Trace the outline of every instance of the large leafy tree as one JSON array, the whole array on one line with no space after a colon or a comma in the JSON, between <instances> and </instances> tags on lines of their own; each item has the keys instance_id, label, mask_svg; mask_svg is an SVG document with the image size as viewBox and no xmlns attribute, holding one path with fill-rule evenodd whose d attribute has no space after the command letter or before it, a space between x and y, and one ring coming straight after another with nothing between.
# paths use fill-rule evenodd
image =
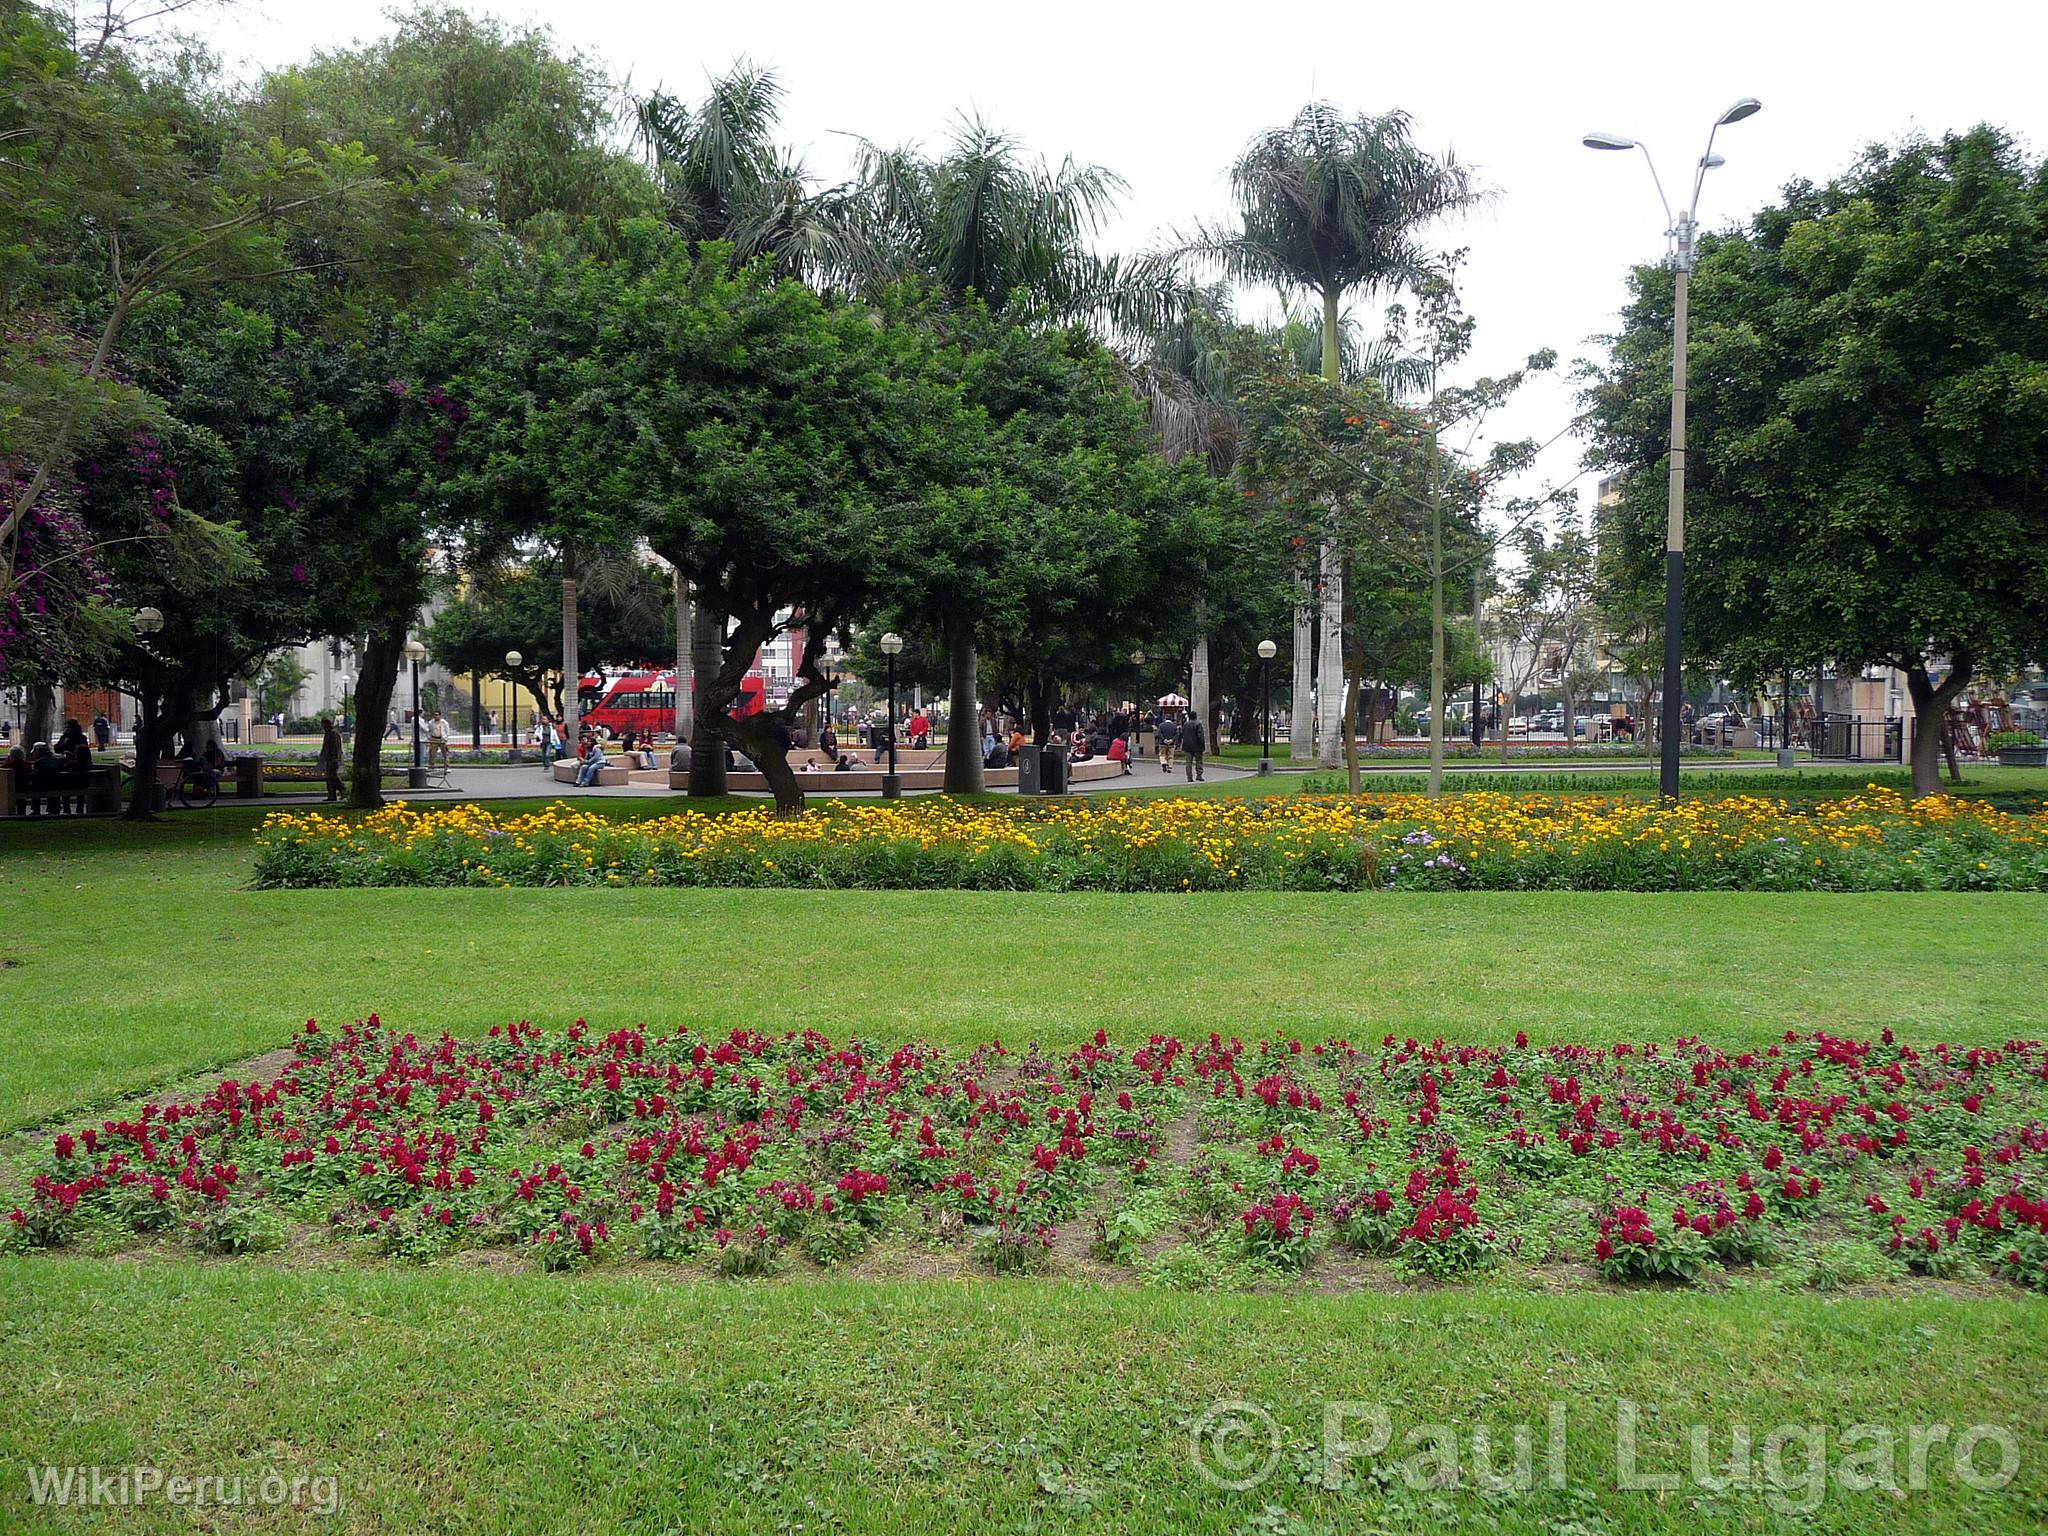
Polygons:
<instances>
[{"instance_id":1,"label":"large leafy tree","mask_svg":"<svg viewBox=\"0 0 2048 1536\"><path fill-rule=\"evenodd\" d=\"M333 135L305 118L267 117L183 56L159 63L105 35L81 52L63 19L41 6L13 5L0 12L0 194L0 455L19 467L0 515L0 591L12 588L21 525L57 482L73 473L80 449L109 430L162 428L160 404L122 378L121 345L130 320L159 298L200 288L239 290L319 271L336 287L378 284L395 271L411 273L445 259L461 209L450 208L445 161L393 132L380 137L381 159L356 134Z\"/></svg>"},{"instance_id":2,"label":"large leafy tree","mask_svg":"<svg viewBox=\"0 0 2048 1536\"><path fill-rule=\"evenodd\" d=\"M1256 136L1231 170L1237 211L1232 221L1201 227L1183 246L1184 254L1238 281L1305 293L1320 305L1321 374L1328 383L1339 382L1343 309L1346 299L1388 294L1418 282L1434 268L1422 232L1433 222L1470 204L1476 196L1468 171L1451 156L1435 157L1415 146L1406 113L1348 116L1326 102L1305 106L1291 123ZM1341 561L1334 529L1316 538L1315 575L1320 594L1322 759L1326 767L1338 762L1338 680L1343 670ZM1295 627L1293 756L1305 757L1311 662L1305 612Z\"/></svg>"},{"instance_id":3,"label":"large leafy tree","mask_svg":"<svg viewBox=\"0 0 2048 1536\"><path fill-rule=\"evenodd\" d=\"M1164 287L1149 269L1136 271L1093 253L1089 243L1124 186L1111 171L1069 160L1054 168L988 123L963 118L939 154L864 144L859 185L842 210L851 280L873 296L909 280L926 284L940 311L980 308L1020 327L1098 319L1127 322L1155 315ZM977 716L977 655L985 614L1009 601L1015 582L996 565L962 560L931 567L914 613L951 656L951 717L960 722ZM944 785L954 794L979 790L983 784L977 732L954 730L948 738ZM961 528L962 539L987 550L1002 547L1001 517L991 503L959 504L956 513L987 510L998 523L977 533Z\"/></svg>"},{"instance_id":4,"label":"large leafy tree","mask_svg":"<svg viewBox=\"0 0 2048 1536\"><path fill-rule=\"evenodd\" d=\"M1824 660L1850 670L1881 663L1903 671L1914 709L1913 780L1916 794L1937 790L1939 741L1948 705L1973 678L2042 655L2048 640L2048 228L2048 165L2028 159L2005 133L1985 128L1868 151L1847 174L1822 186L1796 183L1741 231L1703 241L1694 276L1688 434L1686 651L1749 684ZM1672 296L1670 272L1639 268L1610 364L1589 389L1594 463L1626 475L1621 503L1608 518L1603 551L1624 598L1644 599L1661 567Z\"/></svg>"},{"instance_id":5,"label":"large leafy tree","mask_svg":"<svg viewBox=\"0 0 2048 1536\"><path fill-rule=\"evenodd\" d=\"M703 98L693 103L660 89L637 105L638 130L660 188L667 223L694 248L717 241L736 266L764 259L780 274L824 284L850 269L846 241L849 231L836 194L814 195L800 160L775 142L782 90L774 73L742 62L711 82ZM694 602L678 601L679 648L690 657L689 716L694 737L696 700L708 693L722 661L727 620L698 592ZM692 793L711 797L725 791L721 749L693 759ZM723 742L715 721L706 727L708 741Z\"/></svg>"}]
</instances>

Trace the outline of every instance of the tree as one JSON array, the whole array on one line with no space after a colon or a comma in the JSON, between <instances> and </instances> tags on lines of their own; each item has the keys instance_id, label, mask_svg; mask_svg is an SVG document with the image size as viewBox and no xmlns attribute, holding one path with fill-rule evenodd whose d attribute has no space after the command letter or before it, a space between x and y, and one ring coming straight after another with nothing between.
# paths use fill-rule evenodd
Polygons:
<instances>
[{"instance_id":1,"label":"tree","mask_svg":"<svg viewBox=\"0 0 2048 1536\"><path fill-rule=\"evenodd\" d=\"M1062 325L1092 316L1127 322L1157 315L1162 274L1148 267L1137 271L1095 256L1086 245L1124 187L1119 178L1101 167L1066 160L1055 170L976 117L960 121L942 155L929 159L913 146L888 150L863 142L859 186L842 210L851 280L859 290L876 297L909 280L930 284L945 307L981 306L1000 319L1023 325ZM951 660L950 709L954 720L977 719L977 647L984 615L1011 597L1000 577L984 564L966 560L931 566L916 610L945 643ZM944 783L949 793L977 792L984 786L977 731L949 732ZM974 533L963 524L956 530L964 541L985 549L1000 547L1000 538ZM997 510L994 500L954 502L957 515Z\"/></svg>"},{"instance_id":2,"label":"tree","mask_svg":"<svg viewBox=\"0 0 2048 1536\"><path fill-rule=\"evenodd\" d=\"M423 6L399 17L395 35L366 49L322 54L306 67L274 78L265 98L368 121L361 134L377 135L385 122L436 148L461 166L460 191L466 204L528 244L616 252L626 226L658 209L655 184L641 167L611 144L613 85L599 68L579 55L561 56L544 30L514 29L452 9ZM381 721L393 687L406 628L422 606L430 580L423 529L373 546L374 565L387 589L364 655L364 689L382 693L378 711L361 711L362 720ZM560 626L569 667L577 670L575 588L577 546L561 541L564 586ZM519 523L518 514L490 517L471 503L468 532L485 535L481 559L487 562ZM377 801L374 738L359 730L356 748L358 803ZM438 506L443 498L424 485L415 507ZM572 690L563 703L572 736L576 698ZM447 436L457 422L445 419L438 437Z\"/></svg>"},{"instance_id":3,"label":"tree","mask_svg":"<svg viewBox=\"0 0 2048 1536\"><path fill-rule=\"evenodd\" d=\"M178 60L159 70L141 64L106 34L84 54L69 48L63 23L39 6L12 6L0 18L0 139L8 148L0 163L0 249L7 252L0 313L7 321L0 350L0 455L23 467L0 514L0 593L13 589L21 525L86 444L121 429L161 428L162 417L148 397L121 381L118 348L131 318L159 298L203 285L247 287L299 274L427 263L446 247L440 236L459 215L446 201L446 166L395 135L384 136L382 162L357 139L288 133Z\"/></svg>"},{"instance_id":4,"label":"tree","mask_svg":"<svg viewBox=\"0 0 2048 1536\"><path fill-rule=\"evenodd\" d=\"M1846 669L1885 664L1903 672L1914 709L1913 791L1937 791L1941 730L1950 704L1975 675L2009 668L2048 649L2048 502L2039 491L2048 467L2048 165L2028 160L2003 132L1984 128L1870 150L1843 176L1821 187L1796 182L1740 231L1702 241L1695 272L1688 423L1686 652L1749 685L1825 658ZM1669 271L1639 268L1609 366L1596 376L1586 396L1595 429L1590 461L1625 473L1622 498L1604 530L1623 595L1643 602L1662 563L1664 461L1673 283Z\"/></svg>"},{"instance_id":5,"label":"tree","mask_svg":"<svg viewBox=\"0 0 2048 1536\"><path fill-rule=\"evenodd\" d=\"M1391 293L1421 280L1433 267L1418 239L1422 228L1446 214L1468 207L1476 197L1467 170L1449 155L1438 160L1415 147L1405 112L1347 117L1320 101L1304 107L1291 124L1258 135L1231 169L1238 210L1234 224L1203 227L1183 245L1184 253L1236 280L1308 292L1321 306L1322 377L1329 383L1339 382L1342 309L1346 297ZM1325 767L1337 763L1337 685L1343 666L1341 634L1342 587L1334 533L1316 539L1315 569L1322 633L1320 714ZM1310 668L1305 624L1297 618L1294 697L1302 717ZM1295 730L1296 756L1303 738L1298 717Z\"/></svg>"},{"instance_id":6,"label":"tree","mask_svg":"<svg viewBox=\"0 0 2048 1536\"><path fill-rule=\"evenodd\" d=\"M662 192L667 223L696 250L708 242L721 242L734 265L765 258L782 274L814 279L844 267L840 223L810 195L802 165L773 143L782 91L773 73L741 63L713 82L702 101L692 107L666 91L656 91L637 105L638 128ZM699 595L696 602L678 605L678 649L690 658L692 711L709 694L723 652L727 621ZM719 749L693 755L690 794L710 798L725 793L723 735L713 722L705 738Z\"/></svg>"}]
</instances>

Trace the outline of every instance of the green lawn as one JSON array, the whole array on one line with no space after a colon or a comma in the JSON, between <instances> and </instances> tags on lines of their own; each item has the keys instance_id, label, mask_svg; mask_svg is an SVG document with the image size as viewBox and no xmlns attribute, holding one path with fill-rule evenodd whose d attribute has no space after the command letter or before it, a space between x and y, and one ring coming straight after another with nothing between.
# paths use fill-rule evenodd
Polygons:
<instances>
[{"instance_id":1,"label":"green lawn","mask_svg":"<svg viewBox=\"0 0 2048 1536\"><path fill-rule=\"evenodd\" d=\"M1541 1276L1445 1291L1226 1294L905 1273L715 1283L644 1265L549 1276L467 1256L416 1269L316 1242L260 1258L203 1260L163 1247L113 1256L32 1255L0 1261L0 1529L71 1529L85 1518L29 1505L30 1465L156 1463L171 1472L336 1477L340 1516L125 1509L98 1519L124 1529L531 1530L1342 1532L2020 1531L2048 1526L2048 1302L1976 1286L1897 1297L1789 1295L1782 1290L1540 1292ZM248 891L250 806L135 829L109 822L0 831L0 1126L19 1128L230 1064L281 1043L302 1019L379 1012L410 1029L464 1031L512 1016L858 1032L882 1039L1074 1043L1097 1028L1504 1039L1769 1041L1789 1027L1986 1043L2048 1032L2048 905L2038 896L1529 895L1125 897L690 891ZM1896 1496L1830 1486L1809 1514L1793 1492L1617 1489L1617 1399L1640 1404L1645 1465L1684 1469L1687 1424L1705 1425L1721 1462L1739 1426L1821 1425L1830 1463L1858 1422L1897 1434L1929 1422L2009 1425L2021 1455L2011 1486L1978 1492L1936 1451L1923 1489ZM1242 1492L1214 1488L1189 1466L1189 1427L1219 1398L1260 1403L1278 1423L1283 1453L1271 1479ZM1322 1487L1325 1403L1384 1406L1393 1451ZM1536 1425L1537 1487L1489 1495L1469 1483L1475 1425L1504 1442L1518 1422ZM1449 1423L1469 1482L1451 1491L1408 1486L1413 1429ZM1544 1482L1545 1413L1558 1400L1568 1417L1567 1486ZM654 814L671 801L608 801L622 815Z\"/></svg>"},{"instance_id":2,"label":"green lawn","mask_svg":"<svg viewBox=\"0 0 2048 1536\"><path fill-rule=\"evenodd\" d=\"M36 1257L0 1263L0 1456L6 1467L0 1515L42 1529L53 1513L24 1508L26 1465L162 1463L174 1470L335 1478L340 1515L283 1522L290 1528L419 1531L1366 1531L1690 1532L1729 1530L2020 1532L2048 1520L2048 1346L2028 1300L1879 1302L1685 1295L1187 1296L1036 1282L677 1284L630 1273L580 1277L166 1262L130 1266ZM1825 1464L1841 1465L1838 1437L1860 1422L1897 1436L1896 1479L1905 1490L1910 1425L2009 1425L2021 1452L2016 1480L1990 1492L1961 1486L1946 1450L1929 1457L1924 1489L1895 1495L1824 1487L1807 1515L1802 1440L1780 1458L1788 1490L1616 1492L1619 1399L1637 1405L1639 1471L1686 1471L1690 1424L1705 1426L1719 1466L1743 1425L1758 1446L1781 1424L1821 1425ZM1237 1398L1271 1413L1283 1451L1270 1479L1242 1491L1215 1488L1190 1465L1191 1431L1210 1404ZM1504 1468L1517 1424L1534 1429L1533 1488L1491 1494L1420 1487L1444 1459L1419 1432L1445 1424L1450 1457L1471 1478L1474 1429L1484 1427ZM1343 1439L1367 1440L1375 1406L1388 1414L1389 1450L1333 1466L1322 1456L1329 1403ZM1564 1488L1548 1485L1550 1403L1565 1415ZM118 1512L121 1530L193 1529L162 1507Z\"/></svg>"}]
</instances>

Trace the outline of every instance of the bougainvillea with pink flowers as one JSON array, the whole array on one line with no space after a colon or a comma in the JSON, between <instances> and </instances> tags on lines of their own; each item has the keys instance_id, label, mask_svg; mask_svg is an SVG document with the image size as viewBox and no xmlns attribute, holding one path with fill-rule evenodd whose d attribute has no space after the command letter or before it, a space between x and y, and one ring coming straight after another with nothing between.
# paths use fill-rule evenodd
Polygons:
<instances>
[{"instance_id":1,"label":"bougainvillea with pink flowers","mask_svg":"<svg viewBox=\"0 0 2048 1536\"><path fill-rule=\"evenodd\" d=\"M1505 1045L1153 1035L1125 1046L1101 1031L1073 1051L884 1047L821 1035L497 1024L466 1038L415 1035L375 1017L334 1027L307 1021L289 1061L268 1080L224 1079L210 1090L57 1132L17 1169L7 1240L20 1247L185 1241L210 1252L247 1253L299 1234L383 1256L426 1261L464 1247L513 1249L548 1270L649 1262L687 1262L733 1277L851 1261L877 1247L940 1253L998 1272L1063 1266L1096 1276L1333 1283L1379 1263L1392 1283L1444 1283L1522 1265L1558 1281L1708 1283L1738 1267L1799 1273L1798 1257L1819 1242L1856 1242L1879 1274L2048 1289L2048 1049L2035 1040L1968 1048L1804 1033L1733 1054L1687 1038L1669 1044Z\"/></svg>"}]
</instances>

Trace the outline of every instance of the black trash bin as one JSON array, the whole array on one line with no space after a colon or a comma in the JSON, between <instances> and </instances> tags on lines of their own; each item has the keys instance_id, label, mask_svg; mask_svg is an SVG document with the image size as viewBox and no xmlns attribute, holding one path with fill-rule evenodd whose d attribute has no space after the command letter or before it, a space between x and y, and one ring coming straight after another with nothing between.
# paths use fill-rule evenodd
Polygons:
<instances>
[{"instance_id":1,"label":"black trash bin","mask_svg":"<svg viewBox=\"0 0 2048 1536\"><path fill-rule=\"evenodd\" d=\"M1040 783L1040 758L1038 750L1034 748L1020 749L1016 759L1017 778L1016 789L1020 795L1031 795L1039 793Z\"/></svg>"},{"instance_id":2,"label":"black trash bin","mask_svg":"<svg viewBox=\"0 0 2048 1536\"><path fill-rule=\"evenodd\" d=\"M1068 765L1065 747L1054 744L1037 749L1040 760L1038 792L1047 795L1059 795L1068 791Z\"/></svg>"},{"instance_id":3,"label":"black trash bin","mask_svg":"<svg viewBox=\"0 0 2048 1536\"><path fill-rule=\"evenodd\" d=\"M239 754L233 759L237 799L260 799L263 793L261 772L263 759L260 754Z\"/></svg>"}]
</instances>

